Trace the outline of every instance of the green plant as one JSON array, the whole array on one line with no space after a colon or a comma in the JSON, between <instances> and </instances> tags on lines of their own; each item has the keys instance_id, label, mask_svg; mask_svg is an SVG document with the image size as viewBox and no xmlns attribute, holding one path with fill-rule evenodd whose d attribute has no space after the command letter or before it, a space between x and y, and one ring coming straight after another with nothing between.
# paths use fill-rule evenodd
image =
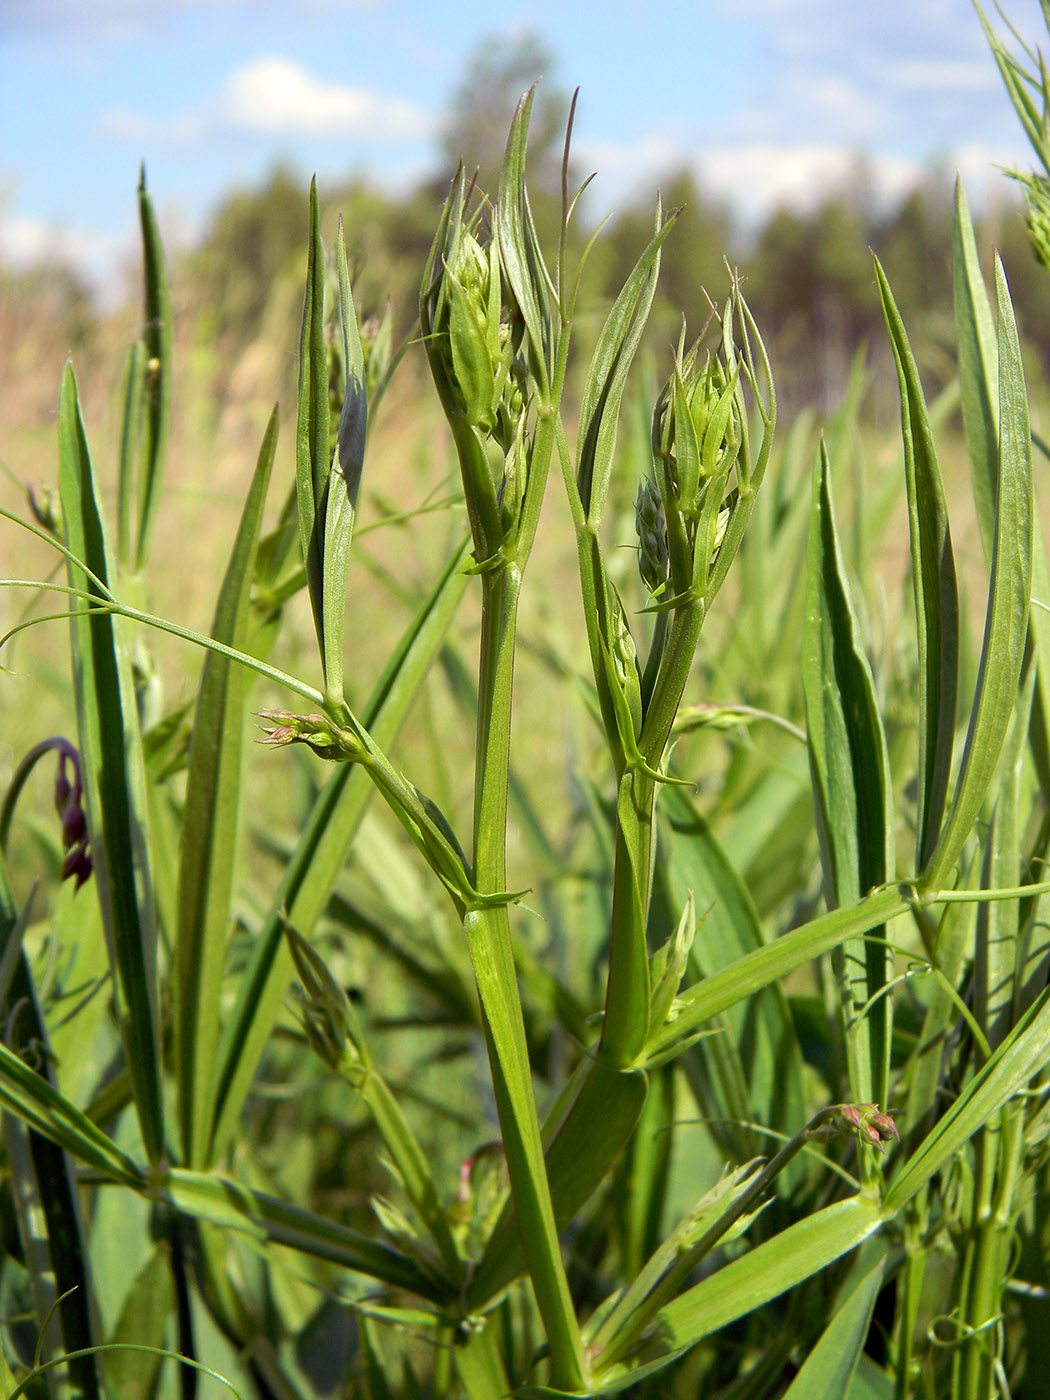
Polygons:
<instances>
[{"instance_id":1,"label":"green plant","mask_svg":"<svg viewBox=\"0 0 1050 1400\"><path fill-rule=\"evenodd\" d=\"M1050 1026L1039 870L1050 838L1044 619L1029 597L1050 594L1033 505L1027 395L1005 274L989 302L961 189L954 214L959 384L989 571L983 643L972 687L934 431L914 359L887 279L875 271L899 378L915 624L878 685L831 504L835 460L845 458L860 382L815 453L805 421L776 449L774 378L737 279L695 345L682 332L663 388L626 389L675 217L657 206L650 238L604 321L585 372L572 447L564 394L581 283L565 256L573 198L563 164L562 235L551 265L535 234L524 175L531 92L518 105L493 203L458 174L443 208L419 295L421 340L458 460L470 540L458 540L363 704L344 669L347 574L370 428L400 355L357 320L340 226L329 275L313 189L292 489L269 533L261 528L277 445L276 413L265 434L207 638L149 613L145 600L170 416L170 308L149 197L141 185L148 333L132 348L126 375L115 537L108 536L72 368L63 377L59 418L59 511L31 530L64 559L69 616L78 737L34 746L0 812L1 845L34 764L57 748L61 833L51 906L39 917L2 876L0 1085L8 1163L6 1297L31 1293L39 1353L9 1352L30 1387L151 1396L177 1383L162 1354L203 1362L267 1397L326 1394L344 1382L363 1395L689 1395L990 1395L994 1384L1039 1376L1041 1338L1017 1340L1003 1283L1010 1239L1022 1239L1017 1278L1038 1290L1046 1184L1045 1047ZM567 824L516 759L510 731L525 575L557 596L555 565L533 557L551 461L559 463L573 527L590 675L585 681L554 617L530 658L577 726ZM399 729L430 672L474 728L472 811L466 823L403 773L393 757ZM253 843L281 859L278 881L251 874L240 817L253 680L293 696L296 709L267 709L262 766L299 753L310 808L292 840L258 823ZM205 650L193 706L159 707L145 640L153 628ZM105 1317L91 1273L114 1271L105 1214L115 1192L143 1201L134 1285L112 1290ZM290 600L305 587L320 661L319 687L271 661ZM465 1123L410 1082L429 1053L469 1100ZM888 516L889 489L865 500L848 549L867 568ZM452 624L469 586L481 594L476 683ZM352 954L395 1006L388 1017L354 1004ZM711 792L693 788L724 732L739 740ZM500 1142L469 1067L483 1043ZM359 1174L364 1186L347 1209L322 1209L326 1190ZM298 1096L298 1121L259 1094L261 1065L271 1086ZM721 633L701 632L724 584L734 596ZM399 829L433 881L402 876ZM703 638L699 669L714 699L683 706ZM530 933L525 904L541 909L552 931L546 949ZM881 1358L865 1349L877 1301L887 1334ZM511 828L528 854L526 879L507 860ZM367 1134L380 1140L388 1177L380 1190ZM126 1345L155 1348L149 1365L128 1366ZM375 790L398 823L365 813ZM296 1015L284 1005L294 973L301 985ZM817 851L827 912L815 914ZM746 742L769 719L772 748Z\"/></svg>"}]
</instances>

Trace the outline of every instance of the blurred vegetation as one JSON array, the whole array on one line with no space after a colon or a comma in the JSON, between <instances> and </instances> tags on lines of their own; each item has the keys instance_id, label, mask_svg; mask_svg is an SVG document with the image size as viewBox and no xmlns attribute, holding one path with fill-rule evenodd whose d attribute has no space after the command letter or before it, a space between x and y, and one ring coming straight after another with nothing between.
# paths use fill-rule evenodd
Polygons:
<instances>
[{"instance_id":1,"label":"blurred vegetation","mask_svg":"<svg viewBox=\"0 0 1050 1400\"><path fill-rule=\"evenodd\" d=\"M876 203L864 159L859 156L849 180L808 211L778 207L758 227L746 228L685 169L664 174L663 207L683 210L664 251L660 288L647 331L647 343L661 356L678 335L683 312L692 334L704 324L709 310L705 289L721 287L724 258L739 269L750 305L767 335L783 411L789 417L810 405L824 418L842 398L854 358L862 349L871 360L869 407L882 423L894 411L896 380L884 338L869 249L877 254L910 314L912 339L929 391L937 393L954 373L949 258L953 172L933 163L895 206ZM381 314L389 301L398 337L409 336L415 323L418 268L426 257L435 217L458 161L490 190L510 116L520 90L540 77L530 147L530 186L540 239L548 239L558 226L560 160L569 101L557 78L555 60L541 38L526 32L513 41L486 39L471 56L442 125L439 168L409 190L389 191L363 179L333 183L320 191L326 232L333 235L336 210L343 212L354 293L366 314ZM280 164L258 186L235 189L216 207L200 242L173 267L173 285L193 290L179 307L177 331L196 351L218 416L231 398L251 399L254 383L272 385L275 375L289 390L301 297L298 279L305 238L306 176ZM10 368L52 384L64 356L74 350L82 367L97 358L112 333L73 272L52 266L18 274L0 266L0 335L21 354ZM977 236L988 270L994 246L1001 253L1019 311L1026 352L1033 364L1050 365L1050 287L1031 250L1021 203L1007 199L978 218ZM648 190L614 211L587 267L578 331L587 339L587 310L621 287L654 219ZM598 193L584 195L583 215L570 229L569 259L578 256L603 211L599 171Z\"/></svg>"}]
</instances>

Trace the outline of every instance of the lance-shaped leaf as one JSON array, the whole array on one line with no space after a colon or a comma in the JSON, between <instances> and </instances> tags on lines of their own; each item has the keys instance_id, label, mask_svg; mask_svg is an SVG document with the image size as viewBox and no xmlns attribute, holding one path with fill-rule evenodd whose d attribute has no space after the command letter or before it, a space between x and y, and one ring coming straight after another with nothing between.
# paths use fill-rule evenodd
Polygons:
<instances>
[{"instance_id":1,"label":"lance-shaped leaf","mask_svg":"<svg viewBox=\"0 0 1050 1400\"><path fill-rule=\"evenodd\" d=\"M979 1072L966 1086L945 1114L894 1176L885 1195L884 1208L888 1218L910 1200L960 1149L974 1134L987 1125L1012 1098L1023 1091L1031 1078L1045 1068L1047 1043L1050 1036L1050 991L1044 991L1001 1043Z\"/></svg>"},{"instance_id":2,"label":"lance-shaped leaf","mask_svg":"<svg viewBox=\"0 0 1050 1400\"><path fill-rule=\"evenodd\" d=\"M998 361L995 322L981 270L978 250L963 186L956 180L953 227L953 290L957 340L961 406L971 468L971 481L986 560L991 560L994 545L996 488L998 472Z\"/></svg>"},{"instance_id":3,"label":"lance-shaped leaf","mask_svg":"<svg viewBox=\"0 0 1050 1400\"><path fill-rule=\"evenodd\" d=\"M529 203L525 180L526 147L535 86L522 96L515 112L500 173L495 224L504 274L525 325L528 337L530 366L543 402L548 402L553 377L555 349L550 300L555 294L550 275L544 262Z\"/></svg>"},{"instance_id":4,"label":"lance-shaped leaf","mask_svg":"<svg viewBox=\"0 0 1050 1400\"><path fill-rule=\"evenodd\" d=\"M995 537L982 652L964 752L952 804L937 845L921 878L923 890L943 889L977 817L997 767L1000 753L1011 721L1024 652L1031 593L1033 527L1033 498L1028 407L1017 331L1005 276L996 258L996 284L998 311L999 466L996 493Z\"/></svg>"},{"instance_id":5,"label":"lance-shaped leaf","mask_svg":"<svg viewBox=\"0 0 1050 1400\"><path fill-rule=\"evenodd\" d=\"M834 524L826 449L822 445L815 483L808 559L807 618L802 659L809 751L828 907L851 905L866 891L887 881L890 858L890 782L887 750L870 667L861 645ZM844 1007L850 1043L851 1098L884 1102L889 1060L888 1000L881 996L861 1020L854 1017L855 1008L873 996L886 981L886 949L879 941L842 945L843 973L850 1005Z\"/></svg>"},{"instance_id":6,"label":"lance-shaped leaf","mask_svg":"<svg viewBox=\"0 0 1050 1400\"><path fill-rule=\"evenodd\" d=\"M190 745L181 841L174 1005L176 1071L184 1161L193 1167L205 1164L212 1111L212 1088L219 1031L219 1008L230 901L236 858L243 743L243 711L250 675L226 656L210 651L204 661ZM212 636L234 648L243 647L250 620L250 595L258 537L277 440L276 409L269 420L216 608Z\"/></svg>"},{"instance_id":7,"label":"lance-shaped leaf","mask_svg":"<svg viewBox=\"0 0 1050 1400\"><path fill-rule=\"evenodd\" d=\"M260 1244L279 1244L312 1257L326 1260L396 1288L436 1302L447 1301L447 1289L441 1280L408 1256L361 1233L269 1195L249 1189L236 1182L213 1175L173 1168L162 1174L156 1173L149 1186L151 1198L168 1202L185 1215L244 1233Z\"/></svg>"},{"instance_id":8,"label":"lance-shaped leaf","mask_svg":"<svg viewBox=\"0 0 1050 1400\"><path fill-rule=\"evenodd\" d=\"M154 524L165 462L171 415L172 353L172 310L159 231L147 188L144 167L141 172L138 196L144 260L144 326L142 339L146 357L142 369L142 409L137 498L138 512L134 565L139 570L144 565Z\"/></svg>"},{"instance_id":9,"label":"lance-shaped leaf","mask_svg":"<svg viewBox=\"0 0 1050 1400\"><path fill-rule=\"evenodd\" d=\"M999 414L998 364L995 323L982 273L973 228L961 182L957 182L953 231L953 272L961 405L971 466L971 481L985 556L990 563L994 550L996 489L998 466ZM1050 614L1037 607L1030 616L1030 627L1040 658L1032 716L1032 752L1045 794L1050 790ZM1050 580L1042 531L1037 518L1034 522L1032 565L1032 597L1043 602L1050 600Z\"/></svg>"},{"instance_id":10,"label":"lance-shaped leaf","mask_svg":"<svg viewBox=\"0 0 1050 1400\"><path fill-rule=\"evenodd\" d=\"M340 217L336 253L345 376L344 396L339 419L335 456L328 475L324 508L323 568L323 626L322 643L326 701L331 707L343 702L343 626L346 607L345 591L350 549L364 458L367 423L367 407L363 353L349 280L342 222Z\"/></svg>"},{"instance_id":11,"label":"lance-shaped leaf","mask_svg":"<svg viewBox=\"0 0 1050 1400\"><path fill-rule=\"evenodd\" d=\"M131 1159L111 1142L102 1130L44 1078L33 1070L4 1045L0 1044L0 1102L29 1126L58 1145L78 1160L100 1172L106 1179L138 1189L143 1187L145 1176Z\"/></svg>"},{"instance_id":12,"label":"lance-shaped leaf","mask_svg":"<svg viewBox=\"0 0 1050 1400\"><path fill-rule=\"evenodd\" d=\"M148 1156L157 1161L165 1149L157 1015L156 928L147 853L145 783L137 710L123 620L107 612L89 612L79 608L72 613L71 629L81 757L93 858L111 960L124 1004L121 1025L137 1111ZM63 375L59 414L59 481L70 551L86 568L69 565L70 585L106 597L111 570L110 552L72 369L68 365Z\"/></svg>"},{"instance_id":13,"label":"lance-shaped leaf","mask_svg":"<svg viewBox=\"0 0 1050 1400\"><path fill-rule=\"evenodd\" d=\"M674 221L675 215L663 221L658 203L654 235L642 253L609 312L591 356L581 402L578 436L575 510L596 530L601 522L611 476L620 409L625 383L649 314L657 286L661 247Z\"/></svg>"},{"instance_id":14,"label":"lance-shaped leaf","mask_svg":"<svg viewBox=\"0 0 1050 1400\"><path fill-rule=\"evenodd\" d=\"M329 363L325 345L324 260L316 179L310 190L310 233L307 278L300 343L299 389L296 446L296 483L301 542L314 621L324 669L326 704L337 707L342 701L342 623L346 569L363 458L367 411L365 395L363 356L348 279L341 224L336 250L346 383L334 459L330 453Z\"/></svg>"},{"instance_id":15,"label":"lance-shaped leaf","mask_svg":"<svg viewBox=\"0 0 1050 1400\"><path fill-rule=\"evenodd\" d=\"M881 1258L876 1265L860 1279L836 1310L830 1322L784 1395L783 1400L837 1400L850 1395L853 1376L865 1346L877 1295L882 1285L885 1261Z\"/></svg>"},{"instance_id":16,"label":"lance-shaped leaf","mask_svg":"<svg viewBox=\"0 0 1050 1400\"><path fill-rule=\"evenodd\" d=\"M632 1358L611 1367L607 1375L599 1375L598 1394L611 1394L627 1388L647 1376L659 1372L705 1337L812 1276L859 1245L879 1228L882 1220L877 1200L860 1194L820 1210L722 1267L660 1310Z\"/></svg>"},{"instance_id":17,"label":"lance-shaped leaf","mask_svg":"<svg viewBox=\"0 0 1050 1400\"><path fill-rule=\"evenodd\" d=\"M935 445L918 371L904 327L882 267L876 258L875 269L898 373L912 560L912 573L919 656L919 807L916 842L916 869L921 869L936 844L943 815L952 761L958 665L958 587L947 510Z\"/></svg>"}]
</instances>

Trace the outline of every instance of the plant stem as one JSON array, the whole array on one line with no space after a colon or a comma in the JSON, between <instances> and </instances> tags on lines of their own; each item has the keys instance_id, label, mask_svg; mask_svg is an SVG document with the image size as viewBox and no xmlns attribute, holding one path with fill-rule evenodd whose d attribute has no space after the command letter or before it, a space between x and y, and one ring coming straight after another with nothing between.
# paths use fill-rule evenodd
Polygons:
<instances>
[{"instance_id":1,"label":"plant stem","mask_svg":"<svg viewBox=\"0 0 1050 1400\"><path fill-rule=\"evenodd\" d=\"M550 1349L552 1385L563 1390L580 1390L584 1383L582 1346L561 1256L532 1085L528 1051L512 951L506 906L469 911L463 920L484 1015L485 1031L510 1183L529 1271ZM505 889L506 859L505 853L515 626L521 581L521 567L515 562L482 575L483 597L475 785L474 842L474 881L480 894Z\"/></svg>"}]
</instances>

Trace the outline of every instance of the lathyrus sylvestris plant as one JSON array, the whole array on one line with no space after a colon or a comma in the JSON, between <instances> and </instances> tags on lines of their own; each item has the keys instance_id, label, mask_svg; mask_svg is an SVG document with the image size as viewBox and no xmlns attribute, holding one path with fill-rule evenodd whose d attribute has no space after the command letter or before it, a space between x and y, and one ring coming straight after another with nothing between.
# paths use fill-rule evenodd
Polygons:
<instances>
[{"instance_id":1,"label":"lathyrus sylvestris plant","mask_svg":"<svg viewBox=\"0 0 1050 1400\"><path fill-rule=\"evenodd\" d=\"M766 938L746 893L673 770L672 738L704 622L745 539L770 461L776 400L766 351L736 279L705 335L690 346L684 331L653 407L646 454L636 481L639 569L648 602L633 617L611 578L604 537L625 388L675 217L656 209L652 234L600 328L584 379L574 448L563 405L580 278L566 270L566 231L576 203L563 177L562 233L552 269L539 246L524 175L531 93L520 103L491 205L459 175L443 208L419 296L421 338L457 454L469 529L395 650L371 697L352 709L344 686L345 590L369 425L397 357L358 326L340 229L335 245L338 333L325 309L326 270L316 189L311 195L293 496L272 535L260 538L277 418L268 427L208 637L195 636L122 598L122 580L140 573L158 500L171 336L155 331L168 303L151 217L144 216L151 346L135 350L128 378L120 537L109 543L74 378L67 372L59 411L62 539L67 564L87 842L95 875L76 898L97 898L117 993L123 1102L131 1102L139 1137L129 1148L101 1125L113 1094L88 1115L47 1071L47 1017L34 1002L32 967L19 949L29 912L0 883L0 991L13 1018L0 1050L0 1094L32 1163L17 1208L25 1231L36 1228L44 1181L47 1249L68 1299L55 1304L83 1394L102 1394L88 1260L74 1162L156 1206L151 1276L169 1280L177 1352L194 1361L194 1309L204 1306L245 1359L247 1379L265 1396L296 1394L301 1384L269 1330L271 1288L261 1303L228 1265L228 1231L245 1233L278 1279L277 1243L296 1251L297 1265L319 1286L370 1280L347 1300L359 1315L364 1383L377 1396L391 1392L375 1360L379 1324L422 1332L432 1343L434 1393L494 1400L509 1393L585 1396L615 1393L667 1369L725 1324L753 1319L785 1292L809 1344L807 1386L830 1352L856 1365L880 1280L900 1268L909 1304L893 1335L906 1394L922 1281L922 1243L938 1210L940 1177L995 1114L1017 1160L1024 1095L1041 1065L1050 1019L1046 994L1029 978L1008 1007L1002 996L1002 941L985 933L978 1009L979 1057L942 1069L924 1053L941 1045L959 999L962 925L949 912L980 892L952 888L1002 758L1019 793L1034 671L1022 682L1032 565L1032 492L1024 382L1005 277L997 278L995 327L963 202L957 210L960 333L982 348L967 364L967 403L998 406L977 419L994 510L986 639L959 764L953 763L957 602L948 528L927 409L889 283L877 272L899 374L919 637L920 746L915 874L896 881L889 843L888 765L879 709L834 531L826 454L819 460L810 512L805 630L806 735L829 913ZM518 605L552 461L557 459L575 534L595 710L614 791L604 1002L571 1073L556 1083L541 1123L518 969L524 966L506 852ZM405 829L463 929L499 1120L500 1147L472 1153L471 1164L504 1161L509 1188L468 1217L475 1165L446 1190L314 934L376 790ZM667 1232L666 1172L652 1141L675 1128L666 1091L712 1021L840 947L851 960L828 1005L849 1055L817 1110L799 1112L779 1153L729 1165L725 1175ZM240 1118L294 969L302 984L301 1031L345 1091L367 1107L400 1191L400 1203L380 1202L372 1234L262 1190L235 1152ZM305 744L332 767L254 931L248 956L227 973L246 701L251 672L282 686L302 706L268 713L270 745ZM468 833L392 763L388 750L470 580L481 591L473 809ZM126 627L145 622L208 650L189 733L184 799L164 793L156 736L142 740ZM627 1151L650 1217L633 1264L601 1275L598 1307L581 1306L595 1270L566 1262L565 1235L616 1179ZM908 915L946 995L930 1002L923 1040L902 1062L890 1056L890 966L881 929ZM693 867L714 893L710 909L685 894L671 919L653 913L660 792L686 817L700 856ZM306 584L319 651L322 687L283 672L267 660L283 600ZM831 1140L863 1153L861 1180L817 1156L766 1228L767 1192ZM873 1157L897 1123L874 1100L896 1073L916 1125L883 1170ZM1008 811L984 839L989 880L1017 868L1019 822ZM693 953L707 921L732 921L738 954L698 974ZM741 1362L737 1395L769 1395L781 1373ZM988 1287L964 1298L968 1336L979 1337L990 1319ZM744 1041L719 1031L747 1111ZM786 1084L799 1055L785 1006L777 1024ZM791 1359L795 1332L782 1326L763 1344L771 1365ZM859 1279L822 1271L868 1244ZM1041 887L1027 886L1026 951L1036 932ZM668 830L668 864L698 856ZM986 1280L997 1254L986 1244L970 1276ZM570 1004L552 972L554 1006Z\"/></svg>"}]
</instances>

